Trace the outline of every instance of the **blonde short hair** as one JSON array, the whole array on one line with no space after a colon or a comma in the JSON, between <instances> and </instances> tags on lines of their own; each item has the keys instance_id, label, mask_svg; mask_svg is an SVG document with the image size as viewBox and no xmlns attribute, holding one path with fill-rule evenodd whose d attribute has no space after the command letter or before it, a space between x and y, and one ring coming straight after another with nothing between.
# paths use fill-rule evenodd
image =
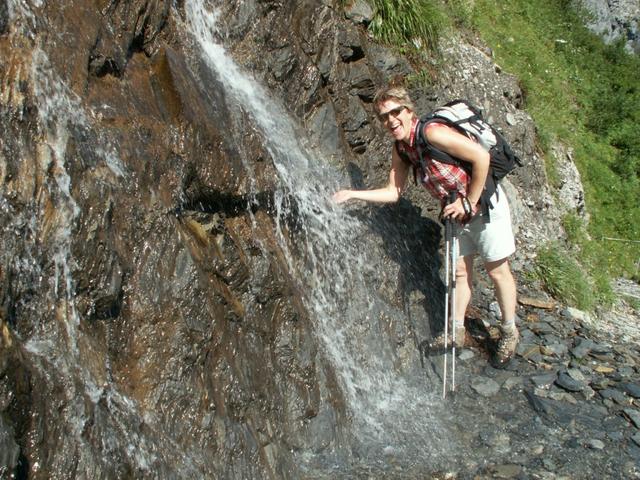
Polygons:
<instances>
[{"instance_id":1,"label":"blonde short hair","mask_svg":"<svg viewBox=\"0 0 640 480\"><path fill-rule=\"evenodd\" d=\"M374 97L374 107L378 113L379 111L379 105L388 100L392 100L412 111L416 111L414 105L407 91L404 87L392 86L387 86L377 91Z\"/></svg>"}]
</instances>

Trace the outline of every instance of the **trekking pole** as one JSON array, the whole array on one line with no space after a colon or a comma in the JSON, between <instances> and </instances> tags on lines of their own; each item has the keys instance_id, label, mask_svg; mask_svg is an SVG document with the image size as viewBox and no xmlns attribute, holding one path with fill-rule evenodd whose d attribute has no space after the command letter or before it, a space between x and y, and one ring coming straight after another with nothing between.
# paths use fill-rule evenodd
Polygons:
<instances>
[{"instance_id":1,"label":"trekking pole","mask_svg":"<svg viewBox=\"0 0 640 480\"><path fill-rule=\"evenodd\" d=\"M455 296L456 280L457 240L455 220L449 217L445 218L445 273L446 283L444 345L445 345L443 375L443 398L446 398L447 380L447 349L449 322L451 319L452 339L451 380L451 391L455 392L455 371L456 351L455 344L456 340L455 333ZM450 191L447 200L447 204L455 202L457 198L457 191Z\"/></svg>"},{"instance_id":2,"label":"trekking pole","mask_svg":"<svg viewBox=\"0 0 640 480\"><path fill-rule=\"evenodd\" d=\"M456 354L456 294L455 296L456 288L456 275L457 255L458 245L456 227L452 219L451 234L451 262L452 266L451 268L452 272L451 285L451 317L452 339L452 365L451 388L452 392L455 392L455 376Z\"/></svg>"},{"instance_id":3,"label":"trekking pole","mask_svg":"<svg viewBox=\"0 0 640 480\"><path fill-rule=\"evenodd\" d=\"M449 257L450 253L452 234L452 222L450 218L445 218L445 286L446 290L445 297L444 328L444 352L443 375L443 399L446 398L447 370L447 349L448 333L449 311L449 304L450 300L449 296L450 280L450 270Z\"/></svg>"}]
</instances>

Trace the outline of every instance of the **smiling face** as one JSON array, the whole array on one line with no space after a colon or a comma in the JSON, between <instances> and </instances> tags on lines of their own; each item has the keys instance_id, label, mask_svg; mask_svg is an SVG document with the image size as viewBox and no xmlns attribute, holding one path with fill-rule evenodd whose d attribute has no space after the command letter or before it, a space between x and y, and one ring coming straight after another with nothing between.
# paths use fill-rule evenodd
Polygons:
<instances>
[{"instance_id":1,"label":"smiling face","mask_svg":"<svg viewBox=\"0 0 640 480\"><path fill-rule=\"evenodd\" d=\"M411 134L411 127L414 114L412 110L406 107L400 103L392 99L388 99L381 102L377 106L378 116L386 128L396 140L405 141L409 141Z\"/></svg>"}]
</instances>

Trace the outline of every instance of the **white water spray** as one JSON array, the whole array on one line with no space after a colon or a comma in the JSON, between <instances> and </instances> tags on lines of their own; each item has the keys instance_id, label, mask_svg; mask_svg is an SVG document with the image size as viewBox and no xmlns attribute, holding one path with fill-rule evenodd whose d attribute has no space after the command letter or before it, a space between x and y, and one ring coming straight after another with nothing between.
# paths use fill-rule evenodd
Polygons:
<instances>
[{"instance_id":1,"label":"white water spray","mask_svg":"<svg viewBox=\"0 0 640 480\"><path fill-rule=\"evenodd\" d=\"M276 195L278 211L277 221L280 244L286 255L292 275L297 278L306 296L306 305L313 313L313 322L325 353L340 376L341 384L359 434L372 435L382 442L396 435L408 435L408 428L421 438L431 436L439 427L430 414L432 407L431 394L395 375L390 357L374 326L382 314L403 315L400 311L391 309L376 297L374 285L366 284L362 277L376 278L383 267L375 256L375 246L363 244L366 227L330 200L331 193L338 185L338 175L324 158L301 143L301 136L287 113L258 83L243 72L216 40L216 14L208 11L200 0L187 0L185 7L188 27L201 47L203 58L220 80L234 105L251 114L262 131L279 176L280 188ZM305 259L294 258L282 227L283 220L289 214L284 200L287 196L294 197L297 219L302 223ZM375 352L364 345L370 345L381 345Z\"/></svg>"}]
</instances>

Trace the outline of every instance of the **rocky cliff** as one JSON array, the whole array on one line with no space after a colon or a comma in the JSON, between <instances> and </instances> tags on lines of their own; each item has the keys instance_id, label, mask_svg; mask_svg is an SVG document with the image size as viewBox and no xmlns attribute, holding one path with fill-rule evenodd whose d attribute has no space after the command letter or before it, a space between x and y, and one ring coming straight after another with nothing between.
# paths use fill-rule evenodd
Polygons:
<instances>
[{"instance_id":1,"label":"rocky cliff","mask_svg":"<svg viewBox=\"0 0 640 480\"><path fill-rule=\"evenodd\" d=\"M578 4L587 10L590 15L587 25L593 31L602 36L604 40L608 43L619 40L624 41L627 50L637 54L640 50L640 37L639 33L640 13L640 2L637 0L609 0L605 1L597 0L579 0Z\"/></svg>"},{"instance_id":2,"label":"rocky cliff","mask_svg":"<svg viewBox=\"0 0 640 480\"><path fill-rule=\"evenodd\" d=\"M338 209L327 200L338 185L376 186L385 180L389 143L372 113L372 94L390 77L413 73L411 63L391 50L371 41L364 27L370 13L360 1L345 10L340 1L211 1L51 2L0 1L0 120L1 224L0 475L19 478L328 478L384 474L393 467L415 479L449 466L469 439L437 420L444 417L434 365L425 365L419 347L437 328L443 297L438 250L440 235L436 206L416 187L396 206ZM522 246L515 267L524 268L536 240L557 235L556 210L535 145L534 125L521 107L518 83L494 64L482 46L453 39L444 49L445 60L432 88L412 91L421 110L450 97L465 96L479 104L510 139L526 163L507 183Z\"/></svg>"}]
</instances>

